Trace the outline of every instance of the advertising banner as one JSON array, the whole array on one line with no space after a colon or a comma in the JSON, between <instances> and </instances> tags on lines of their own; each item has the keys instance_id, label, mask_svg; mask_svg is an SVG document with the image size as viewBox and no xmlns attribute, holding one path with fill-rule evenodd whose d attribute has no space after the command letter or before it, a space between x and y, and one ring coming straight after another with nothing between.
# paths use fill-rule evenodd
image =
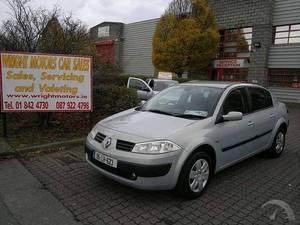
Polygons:
<instances>
[{"instance_id":1,"label":"advertising banner","mask_svg":"<svg viewBox=\"0 0 300 225\"><path fill-rule=\"evenodd\" d=\"M247 68L248 66L248 64L244 62L246 61L243 59L223 59L219 60L214 60L214 68Z\"/></svg>"},{"instance_id":2,"label":"advertising banner","mask_svg":"<svg viewBox=\"0 0 300 225\"><path fill-rule=\"evenodd\" d=\"M16 53L10 52L0 52L1 103L1 112L87 112L92 111L92 58L83 56L56 55L48 54Z\"/></svg>"}]
</instances>

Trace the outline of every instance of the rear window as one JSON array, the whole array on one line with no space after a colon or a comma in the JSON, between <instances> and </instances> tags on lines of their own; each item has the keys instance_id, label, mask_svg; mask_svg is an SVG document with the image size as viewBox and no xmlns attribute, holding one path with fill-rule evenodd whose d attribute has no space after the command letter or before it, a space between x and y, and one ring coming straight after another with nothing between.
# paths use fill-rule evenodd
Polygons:
<instances>
[{"instance_id":1,"label":"rear window","mask_svg":"<svg viewBox=\"0 0 300 225\"><path fill-rule=\"evenodd\" d=\"M177 82L173 81L155 81L154 84L153 90L156 91L161 91L169 87L177 84Z\"/></svg>"},{"instance_id":2,"label":"rear window","mask_svg":"<svg viewBox=\"0 0 300 225\"><path fill-rule=\"evenodd\" d=\"M248 88L251 99L252 105L252 111L256 111L271 107L273 106L272 98L269 92L263 89L259 88Z\"/></svg>"},{"instance_id":3,"label":"rear window","mask_svg":"<svg viewBox=\"0 0 300 225\"><path fill-rule=\"evenodd\" d=\"M273 102L272 97L270 93L271 92L269 92L266 90L264 90L266 98L266 106L269 107L273 107Z\"/></svg>"}]
</instances>

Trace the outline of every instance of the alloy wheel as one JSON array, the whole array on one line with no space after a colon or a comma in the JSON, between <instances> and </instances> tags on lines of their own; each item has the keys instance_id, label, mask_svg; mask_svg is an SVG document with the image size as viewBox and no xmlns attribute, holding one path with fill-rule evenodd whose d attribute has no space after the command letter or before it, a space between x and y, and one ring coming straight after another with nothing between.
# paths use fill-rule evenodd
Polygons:
<instances>
[{"instance_id":1,"label":"alloy wheel","mask_svg":"<svg viewBox=\"0 0 300 225\"><path fill-rule=\"evenodd\" d=\"M283 151L285 138L283 133L281 132L279 132L276 137L276 143L275 145L276 153L278 153L278 154Z\"/></svg>"},{"instance_id":2,"label":"alloy wheel","mask_svg":"<svg viewBox=\"0 0 300 225\"><path fill-rule=\"evenodd\" d=\"M190 171L189 178L189 184L192 191L196 193L201 192L205 187L208 182L209 176L210 171L209 164L205 159L200 159L195 162Z\"/></svg>"}]
</instances>

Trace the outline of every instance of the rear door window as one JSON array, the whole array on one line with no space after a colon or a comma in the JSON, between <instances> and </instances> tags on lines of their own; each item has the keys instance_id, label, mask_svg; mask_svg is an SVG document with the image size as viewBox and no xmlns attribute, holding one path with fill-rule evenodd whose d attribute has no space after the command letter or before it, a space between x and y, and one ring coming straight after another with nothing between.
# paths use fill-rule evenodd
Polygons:
<instances>
[{"instance_id":1,"label":"rear door window","mask_svg":"<svg viewBox=\"0 0 300 225\"><path fill-rule=\"evenodd\" d=\"M269 91L265 90L264 91L266 98L266 107L273 107L273 102L272 97Z\"/></svg>"},{"instance_id":2,"label":"rear door window","mask_svg":"<svg viewBox=\"0 0 300 225\"><path fill-rule=\"evenodd\" d=\"M265 109L273 106L272 98L269 92L261 88L248 88L249 94L251 98L252 107L252 111L257 111Z\"/></svg>"}]
</instances>

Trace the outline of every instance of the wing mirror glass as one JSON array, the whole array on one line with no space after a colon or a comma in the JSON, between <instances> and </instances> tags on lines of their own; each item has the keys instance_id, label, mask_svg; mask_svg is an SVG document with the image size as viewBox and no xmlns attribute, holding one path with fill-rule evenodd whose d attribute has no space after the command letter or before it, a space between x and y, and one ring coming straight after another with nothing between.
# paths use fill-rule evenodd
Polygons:
<instances>
[{"instance_id":1,"label":"wing mirror glass","mask_svg":"<svg viewBox=\"0 0 300 225\"><path fill-rule=\"evenodd\" d=\"M240 112L230 112L226 115L221 116L223 117L223 121L235 121L242 120L243 116L244 115Z\"/></svg>"},{"instance_id":2,"label":"wing mirror glass","mask_svg":"<svg viewBox=\"0 0 300 225\"><path fill-rule=\"evenodd\" d=\"M147 92L151 92L151 90L147 87L143 87L142 90L143 91Z\"/></svg>"}]
</instances>

